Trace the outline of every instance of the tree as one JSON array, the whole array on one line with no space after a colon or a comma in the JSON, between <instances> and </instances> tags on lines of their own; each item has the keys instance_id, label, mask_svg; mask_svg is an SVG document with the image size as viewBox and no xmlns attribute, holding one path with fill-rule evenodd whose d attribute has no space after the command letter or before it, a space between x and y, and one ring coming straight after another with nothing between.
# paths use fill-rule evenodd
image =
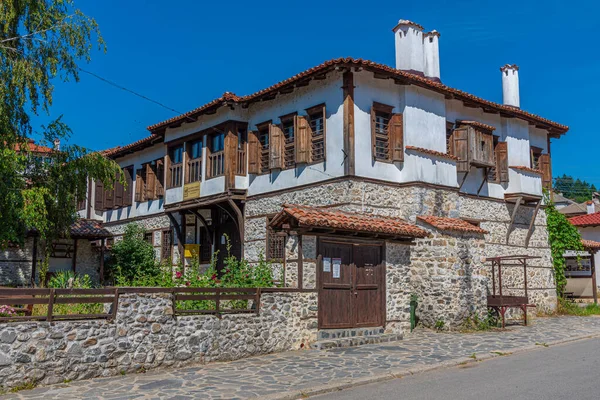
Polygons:
<instances>
[{"instance_id":1,"label":"tree","mask_svg":"<svg viewBox=\"0 0 600 400\"><path fill-rule=\"evenodd\" d=\"M77 61L90 61L90 54L95 42L101 50L106 50L95 20L86 16L74 7L73 0L5 0L0 3L0 143L3 145L0 154L0 249L11 243L23 243L28 230L36 230L45 240L68 234L68 229L76 217L76 199L85 198L88 178L100 180L110 187L120 170L117 164L101 155L77 146L65 146L48 159L36 160L29 153L27 143L34 133L39 134L47 144L57 139L67 139L72 131L60 118L34 131L30 118L41 111L49 114L54 89L53 80L79 80Z\"/></svg>"},{"instance_id":2,"label":"tree","mask_svg":"<svg viewBox=\"0 0 600 400\"><path fill-rule=\"evenodd\" d=\"M554 185L554 189L565 197L579 203L581 203L592 199L592 194L597 191L595 185L576 179L570 176L564 175L561 177L556 178Z\"/></svg>"},{"instance_id":3,"label":"tree","mask_svg":"<svg viewBox=\"0 0 600 400\"><path fill-rule=\"evenodd\" d=\"M149 278L157 276L160 272L160 268L155 259L155 254L152 244L144 240L145 232L144 228L137 224L132 223L127 225L122 239L114 244L112 248L111 255L113 259L112 271L113 277L117 278L120 282L132 282L140 278Z\"/></svg>"}]
</instances>

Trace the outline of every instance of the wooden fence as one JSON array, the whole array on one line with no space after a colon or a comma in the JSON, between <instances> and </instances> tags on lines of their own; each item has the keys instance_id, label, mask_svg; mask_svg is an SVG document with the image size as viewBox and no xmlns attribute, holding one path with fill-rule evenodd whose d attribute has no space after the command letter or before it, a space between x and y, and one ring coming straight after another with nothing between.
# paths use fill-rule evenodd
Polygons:
<instances>
[{"instance_id":1,"label":"wooden fence","mask_svg":"<svg viewBox=\"0 0 600 400\"><path fill-rule=\"evenodd\" d=\"M161 288L124 287L122 288L85 289L0 289L0 305L10 306L16 310L16 315L0 317L0 322L19 321L56 321L98 319L115 320L118 307L119 297L123 294L172 294L174 315L214 315L220 318L225 314L237 314L250 313L259 314L262 293L285 292L317 292L312 289L280 288ZM75 313L59 313L65 309L64 305L87 305L91 308L105 308L104 304L112 304L109 312ZM45 306L38 310L35 305Z\"/></svg>"}]
</instances>

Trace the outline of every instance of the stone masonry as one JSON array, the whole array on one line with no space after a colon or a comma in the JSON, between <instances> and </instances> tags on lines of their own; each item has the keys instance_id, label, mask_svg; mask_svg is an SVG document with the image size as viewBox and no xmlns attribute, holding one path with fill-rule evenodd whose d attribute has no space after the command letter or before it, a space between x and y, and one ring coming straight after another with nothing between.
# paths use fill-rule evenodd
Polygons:
<instances>
[{"instance_id":1,"label":"stone masonry","mask_svg":"<svg viewBox=\"0 0 600 400\"><path fill-rule=\"evenodd\" d=\"M72 321L12 323L0 324L0 387L5 389L31 381L46 384L104 376L110 376L164 367L179 367L192 364L234 360L254 355L304 348L316 339L317 298L315 293L263 293L259 315L251 314L224 315L221 319L211 316L174 316L171 294L130 294L121 296L116 321L95 320L76 322Z\"/></svg>"},{"instance_id":2,"label":"stone masonry","mask_svg":"<svg viewBox=\"0 0 600 400\"><path fill-rule=\"evenodd\" d=\"M424 325L432 326L438 321L443 321L446 328L457 328L469 315L483 317L486 312L487 295L491 292L491 265L483 262L486 257L523 254L542 257L528 263L528 281L530 302L537 305L537 311L550 312L556 308L556 292L544 208L540 210L535 220L529 247L525 248L525 239L535 208L522 205L518 210L514 224L509 226L514 204L495 199L469 196L452 189L434 188L423 185L399 186L349 179L278 193L247 198L245 256L253 262L260 253L266 252L266 226L268 217L276 214L285 203L337 209L345 211L397 217L418 225L430 232L431 237L417 240L411 245L388 242L386 246L386 311L388 331L405 331L409 326L410 298L412 293L418 296L417 316ZM477 220L488 234L482 235L440 231L416 219L417 215L430 215ZM303 237L305 286L308 274L309 285L316 285L316 237ZM291 235L286 245L285 286L297 287L297 253L293 251L299 238ZM523 270L516 268L507 268L503 270L504 294L523 295Z\"/></svg>"}]
</instances>

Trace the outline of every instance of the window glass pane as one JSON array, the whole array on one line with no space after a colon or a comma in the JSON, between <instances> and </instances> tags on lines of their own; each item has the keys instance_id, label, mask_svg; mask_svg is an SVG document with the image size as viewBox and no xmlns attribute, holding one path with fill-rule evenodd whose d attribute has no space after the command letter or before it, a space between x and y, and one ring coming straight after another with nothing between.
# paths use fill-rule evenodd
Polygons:
<instances>
[{"instance_id":1,"label":"window glass pane","mask_svg":"<svg viewBox=\"0 0 600 400\"><path fill-rule=\"evenodd\" d=\"M224 134L221 133L212 137L212 149L210 149L214 152L218 152L223 150L224 148Z\"/></svg>"},{"instance_id":2,"label":"window glass pane","mask_svg":"<svg viewBox=\"0 0 600 400\"><path fill-rule=\"evenodd\" d=\"M200 158L202 155L202 141L200 140L201 141L196 141L191 143L190 156L193 159Z\"/></svg>"},{"instance_id":3,"label":"window glass pane","mask_svg":"<svg viewBox=\"0 0 600 400\"><path fill-rule=\"evenodd\" d=\"M180 163L182 162L183 148L183 146L179 146L174 148L171 150L171 162L175 164Z\"/></svg>"}]
</instances>

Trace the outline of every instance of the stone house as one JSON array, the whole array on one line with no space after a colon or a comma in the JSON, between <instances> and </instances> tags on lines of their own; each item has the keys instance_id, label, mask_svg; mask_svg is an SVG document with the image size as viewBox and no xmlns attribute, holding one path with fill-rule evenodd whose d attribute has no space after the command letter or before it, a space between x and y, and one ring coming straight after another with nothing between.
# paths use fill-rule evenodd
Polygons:
<instances>
[{"instance_id":1,"label":"stone house","mask_svg":"<svg viewBox=\"0 0 600 400\"><path fill-rule=\"evenodd\" d=\"M256 262L261 254L281 267L284 286L316 290L319 295L319 325L320 329L382 326L393 333L408 329L411 293L418 295L420 320L431 325L440 320L454 327L472 313L485 313L491 271L484 257L521 254L541 256L529 267L530 300L543 310L555 308L556 296L541 188L551 185L550 141L566 134L568 127L520 109L518 66L506 65L501 68L503 104L492 102L442 84L439 61L439 33L402 19L394 29L396 63L394 67L360 59L346 58L332 59L251 95L239 96L229 92L191 111L149 127L150 136L129 145L104 151L122 166L128 184L107 192L99 182L90 186L89 195L80 212L83 218L96 219L119 240L128 222L142 223L160 258L188 264L196 257L201 264L208 263L214 251L224 255L229 237L234 255ZM523 281L522 275L508 271L505 281L516 289Z\"/></svg>"}]
</instances>

